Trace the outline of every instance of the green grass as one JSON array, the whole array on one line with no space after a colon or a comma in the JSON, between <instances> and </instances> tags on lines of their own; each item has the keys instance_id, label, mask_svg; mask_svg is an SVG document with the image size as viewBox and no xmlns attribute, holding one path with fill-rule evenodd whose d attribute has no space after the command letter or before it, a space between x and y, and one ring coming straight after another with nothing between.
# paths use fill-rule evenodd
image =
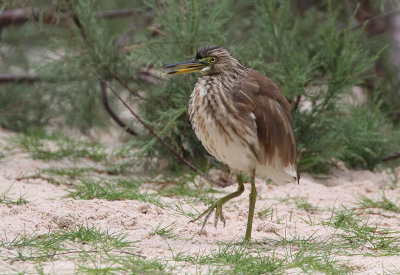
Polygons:
<instances>
[{"instance_id":1,"label":"green grass","mask_svg":"<svg viewBox=\"0 0 400 275\"><path fill-rule=\"evenodd\" d=\"M267 208L261 210L257 213L259 218L263 220L267 219L269 216L272 221L274 213L274 208L271 206Z\"/></svg>"},{"instance_id":2,"label":"green grass","mask_svg":"<svg viewBox=\"0 0 400 275\"><path fill-rule=\"evenodd\" d=\"M298 209L301 209L309 213L313 214L317 212L319 210L318 207L314 206L310 203L306 201L306 200L302 198L302 199L297 200L296 199L295 204Z\"/></svg>"},{"instance_id":3,"label":"green grass","mask_svg":"<svg viewBox=\"0 0 400 275\"><path fill-rule=\"evenodd\" d=\"M400 241L399 232L394 231L386 229L382 229L370 224L367 221L363 222L356 223L351 226L344 229L344 233L338 234L344 244L351 248L355 248L365 250L365 249L369 250L369 254L377 256L380 255L398 255L400 252Z\"/></svg>"},{"instance_id":4,"label":"green grass","mask_svg":"<svg viewBox=\"0 0 400 275\"><path fill-rule=\"evenodd\" d=\"M400 233L376 226L368 221L368 213L363 212L358 208L343 208L331 210L331 216L326 220L322 221L319 225L333 227L338 230L328 238L324 239L311 232L308 236L282 235L249 245L234 243L219 244L217 249L195 253L184 252L185 248L180 252L170 246L171 256L166 255L156 258L147 258L134 253L131 249L134 244L126 240L126 236L122 233L113 233L88 226L81 226L76 229L65 229L46 234L36 235L22 235L10 241L0 243L0 247L16 251L13 260L36 261L39 265L44 262L65 257L79 261L75 272L89 274L164 274L177 273L195 264L203 273L216 274L283 274L294 268L299 268L300 272L311 274L317 273L330 274L350 274L354 271L342 261L338 261L338 256L378 256L396 255L400 254ZM98 197L110 199L124 199L138 197L137 193L143 185L139 180L118 179L109 181L98 181L88 178L82 180L82 186L88 189L80 195L87 198ZM158 235L168 244L173 241L183 241L175 230L174 223L166 224L160 221L158 225L149 232L150 236ZM258 214L265 219L273 218L274 212L273 207L261 209Z\"/></svg>"},{"instance_id":5,"label":"green grass","mask_svg":"<svg viewBox=\"0 0 400 275\"><path fill-rule=\"evenodd\" d=\"M338 244L345 251L351 249L361 250L366 255L384 256L385 255L394 255L400 253L400 231L392 230L385 228L380 228L376 225L372 224L366 217L358 217L366 215L358 210L343 208L337 211L332 211L332 215L328 221L323 222L324 225L333 226L334 228L341 229L335 236L338 238Z\"/></svg>"},{"instance_id":6,"label":"green grass","mask_svg":"<svg viewBox=\"0 0 400 275\"><path fill-rule=\"evenodd\" d=\"M158 235L163 238L171 239L175 239L179 236L178 234L174 232L174 222L166 226L162 226L162 220L157 226L150 234L150 236Z\"/></svg>"},{"instance_id":7,"label":"green grass","mask_svg":"<svg viewBox=\"0 0 400 275\"><path fill-rule=\"evenodd\" d=\"M183 199L192 203L198 201L202 201L202 199L197 199L195 196L196 193L191 189L186 187L175 187L169 191L161 191L153 193L148 193L150 192L139 190L142 186L142 180L126 179L103 179L96 180L89 177L84 177L79 179L79 183L73 185L73 189L69 191L69 196L75 199L81 199L86 200L95 199L103 199L112 201L115 200L134 200L151 203L159 207L172 209L182 215L193 218L198 214L193 207L193 211L184 210L180 202L172 203L165 203L162 199L161 193L172 197L178 193L183 194L184 192L187 196L182 195ZM206 201L214 202L211 199Z\"/></svg>"},{"instance_id":8,"label":"green grass","mask_svg":"<svg viewBox=\"0 0 400 275\"><path fill-rule=\"evenodd\" d=\"M71 179L75 179L82 176L86 175L88 173L97 170L94 168L85 168L75 167L65 168L51 167L49 168L44 168L39 170L40 175L42 173L55 176L65 176Z\"/></svg>"},{"instance_id":9,"label":"green grass","mask_svg":"<svg viewBox=\"0 0 400 275\"><path fill-rule=\"evenodd\" d=\"M267 243L271 245L276 249L283 249L285 252L285 269L296 268L296 267L307 273L314 272L321 272L325 274L347 274L351 272L350 268L345 265L339 263L335 258L337 255L341 255L341 244L337 244L335 239L325 239L314 236L316 232L315 232L306 237L295 236L282 236L278 235L278 240L271 240Z\"/></svg>"},{"instance_id":10,"label":"green grass","mask_svg":"<svg viewBox=\"0 0 400 275\"><path fill-rule=\"evenodd\" d=\"M115 180L97 180L87 177L81 178L79 184L74 185L74 190L69 191L69 196L75 199L81 199L88 200L96 198L99 199L103 199L112 201L115 200L135 200L152 203L162 208L165 205L157 194L151 194L139 191L139 187L141 186L141 182L136 180L123 180L119 179Z\"/></svg>"},{"instance_id":11,"label":"green grass","mask_svg":"<svg viewBox=\"0 0 400 275\"><path fill-rule=\"evenodd\" d=\"M217 193L221 193L221 192L212 188L206 189L195 189L188 186L187 182L181 182L170 188L168 188L160 190L157 192L162 196L173 197L177 196L185 198L190 198L190 201L193 202L193 200L202 202L207 205L214 203L215 199L213 195L213 194Z\"/></svg>"},{"instance_id":12,"label":"green grass","mask_svg":"<svg viewBox=\"0 0 400 275\"><path fill-rule=\"evenodd\" d=\"M282 262L272 258L258 254L254 255L251 251L241 247L232 247L228 246L226 247L220 247L218 251L214 252L207 256L201 258L198 262L200 264L214 264L218 266L218 272L222 271L232 272L236 274L264 274L264 273L277 271L281 266Z\"/></svg>"},{"instance_id":13,"label":"green grass","mask_svg":"<svg viewBox=\"0 0 400 275\"><path fill-rule=\"evenodd\" d=\"M386 197L383 193L381 197L379 200L373 200L367 197L363 196L359 199L359 204L361 208L379 208L388 211L396 213L400 213L400 206L397 205Z\"/></svg>"},{"instance_id":14,"label":"green grass","mask_svg":"<svg viewBox=\"0 0 400 275\"><path fill-rule=\"evenodd\" d=\"M183 253L178 253L173 256L173 260L188 262L192 264L203 265L208 265L211 270L215 270L210 274L264 274L278 271L283 266L283 262L274 258L259 254L257 251L251 250L243 246L239 246L231 244L229 245L219 245L218 250L214 251L207 255L202 255L190 256Z\"/></svg>"},{"instance_id":15,"label":"green grass","mask_svg":"<svg viewBox=\"0 0 400 275\"><path fill-rule=\"evenodd\" d=\"M186 216L192 219L196 218L200 213L198 210L196 210L192 205L191 208L192 211L185 210L183 206L182 207L182 202L177 202L170 207L170 208L174 210L181 215Z\"/></svg>"},{"instance_id":16,"label":"green grass","mask_svg":"<svg viewBox=\"0 0 400 275\"><path fill-rule=\"evenodd\" d=\"M292 256L292 261L287 268L294 268L298 267L304 272L308 273L311 271L314 273L321 272L324 274L335 274L339 275L346 274L352 274L351 270L347 265L341 264L336 260L334 258L335 256L328 253L324 253L322 250L320 254L315 255L311 255L301 250L301 251Z\"/></svg>"},{"instance_id":17,"label":"green grass","mask_svg":"<svg viewBox=\"0 0 400 275\"><path fill-rule=\"evenodd\" d=\"M313 214L319 210L319 208L317 207L312 205L311 203L307 202L306 198L302 197L295 197L285 196L287 197L281 198L280 197L279 201L286 204L294 203L297 208L300 209L301 209L309 213Z\"/></svg>"},{"instance_id":18,"label":"green grass","mask_svg":"<svg viewBox=\"0 0 400 275\"><path fill-rule=\"evenodd\" d=\"M76 264L75 271L78 274L154 274L166 274L165 270L170 268L165 261L151 259L147 259L134 251L134 242L127 240L127 234L120 232L116 232L112 233L106 230L99 229L93 226L81 225L75 229L64 229L39 235L31 234L22 234L9 241L0 241L0 247L9 250L13 256L2 257L10 262L21 261L29 261L37 264L35 273L39 274L44 270L43 263L50 261L63 260L72 261Z\"/></svg>"},{"instance_id":19,"label":"green grass","mask_svg":"<svg viewBox=\"0 0 400 275\"><path fill-rule=\"evenodd\" d=\"M94 251L111 251L115 249L128 248L134 244L126 239L126 234L120 233L112 233L106 230L102 230L93 226L81 225L75 229L64 229L44 234L37 235L33 234L22 234L9 241L4 240L0 241L0 246L9 250L14 250L18 253L16 259L21 260L26 260L39 258L43 258L43 260L51 260L55 254L63 255L75 251L76 254L87 253Z\"/></svg>"},{"instance_id":20,"label":"green grass","mask_svg":"<svg viewBox=\"0 0 400 275\"><path fill-rule=\"evenodd\" d=\"M291 239L282 237L280 240L270 240L265 243L254 244L250 246L237 244L227 244L219 245L217 250L212 251L208 254L204 253L200 253L196 255L190 255L184 252L175 252L171 251L173 255L173 260L203 266L209 266L209 274L284 274L288 269L299 268L304 272L309 273L321 272L325 274L347 274L351 273L351 269L347 266L338 262L335 257L337 251L332 243L321 241L314 238L303 239L295 237ZM283 250L284 252L277 253L276 250Z\"/></svg>"},{"instance_id":21,"label":"green grass","mask_svg":"<svg viewBox=\"0 0 400 275\"><path fill-rule=\"evenodd\" d=\"M68 137L62 134L48 134L43 131L30 131L26 133L18 135L12 140L15 146L21 147L30 153L33 159L52 160L57 160L69 157L73 159L82 158L87 158L97 162L102 161L107 161L108 155L103 147L98 142L79 141Z\"/></svg>"},{"instance_id":22,"label":"green grass","mask_svg":"<svg viewBox=\"0 0 400 275\"><path fill-rule=\"evenodd\" d=\"M400 213L400 206L383 195L376 200L361 197L356 208L324 209L313 205L304 198L288 196L279 200L291 205L293 209L300 209L305 211L311 221L310 225L334 227L336 231L327 239L319 239L310 232L309 236L292 236L292 230L288 230L288 235L275 237L249 246L235 243L219 244L217 249L196 253L190 252L177 252L175 244L170 257L168 253L156 258L147 258L133 252L134 243L128 241L124 233L113 233L90 226L81 226L75 229L63 229L45 234L23 234L12 240L0 240L0 246L13 252L6 260L35 262L37 266L37 273L44 270L45 262L60 259L70 259L76 263L75 272L89 274L164 274L177 273L196 264L203 273L218 274L283 274L294 268L298 268L300 273L347 274L354 272L339 257L400 255L400 232L379 227L369 221L372 209L379 209L392 212L396 214ZM223 192L204 185L198 186L189 184L193 178L178 175L174 178L164 180L161 190L144 191L143 180L129 179L126 175L110 176L108 166L99 172L98 168L77 166L66 168L53 167L39 170L38 177L43 175L59 183L69 182L73 186L69 191L69 196L75 199L135 200L150 203L163 208L172 209L182 215L193 218L198 214L196 210L200 203L208 205L215 201L215 194ZM68 141L58 137L53 139L47 138L28 138L23 142L30 151L45 159L76 158L91 158L89 144L87 153L79 148L80 142L70 152L60 150ZM184 242L192 242L196 243L197 239L184 239L175 228L173 223L164 223L160 220L157 226L148 231L149 237L155 236L164 243L181 242L184 251ZM270 220L277 223L291 222L293 217L283 214L281 218L277 216L277 211L272 206L259 210L258 217L263 220ZM29 203L22 197L13 201L4 197L0 203L15 205ZM324 213L332 210L331 218L321 221L315 213ZM110 159L100 145L99 151L105 154L97 160L104 164L108 163ZM163 197L174 198L173 202L167 203L163 201ZM55 150L48 150L47 142L50 142Z\"/></svg>"},{"instance_id":23,"label":"green grass","mask_svg":"<svg viewBox=\"0 0 400 275\"><path fill-rule=\"evenodd\" d=\"M0 199L0 203L3 203L7 205L24 205L28 203L28 202L23 196L22 194L18 199L14 200L13 199L9 199L4 196L1 198Z\"/></svg>"},{"instance_id":24,"label":"green grass","mask_svg":"<svg viewBox=\"0 0 400 275\"><path fill-rule=\"evenodd\" d=\"M172 268L168 266L167 261L164 261L133 256L119 256L107 255L101 259L101 266L95 259L90 262L85 264L78 267L77 274L119 274L171 274L167 270Z\"/></svg>"}]
</instances>

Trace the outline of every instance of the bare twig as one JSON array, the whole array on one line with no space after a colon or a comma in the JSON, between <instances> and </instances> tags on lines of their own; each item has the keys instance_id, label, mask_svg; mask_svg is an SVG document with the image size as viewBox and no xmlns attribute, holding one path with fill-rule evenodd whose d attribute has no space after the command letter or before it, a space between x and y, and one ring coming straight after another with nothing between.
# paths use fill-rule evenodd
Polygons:
<instances>
[{"instance_id":1,"label":"bare twig","mask_svg":"<svg viewBox=\"0 0 400 275\"><path fill-rule=\"evenodd\" d=\"M14 9L16 10L7 10L3 11L0 15L0 27L2 27L14 24L23 24L27 22L31 16L34 10L18 9ZM35 15L31 18L35 19Z\"/></svg>"},{"instance_id":2,"label":"bare twig","mask_svg":"<svg viewBox=\"0 0 400 275\"><path fill-rule=\"evenodd\" d=\"M398 152L394 154L386 157L381 160L384 162L397 159L400 158L400 152Z\"/></svg>"},{"instance_id":3,"label":"bare twig","mask_svg":"<svg viewBox=\"0 0 400 275\"><path fill-rule=\"evenodd\" d=\"M399 14L400 14L400 10L396 10L398 11L395 11L379 15L365 20L361 22L357 25L352 28L354 30L362 27L365 26L370 29L371 36L372 35L377 35L384 32L388 30L389 27L387 23L386 25L387 20L390 20L392 16L393 17ZM379 21L380 25L380 26L373 29L372 25L378 23Z\"/></svg>"},{"instance_id":4,"label":"bare twig","mask_svg":"<svg viewBox=\"0 0 400 275\"><path fill-rule=\"evenodd\" d=\"M148 43L137 43L139 44L135 44L128 46L127 46L123 48L123 52L128 53L135 49L147 47L148 45Z\"/></svg>"},{"instance_id":5,"label":"bare twig","mask_svg":"<svg viewBox=\"0 0 400 275\"><path fill-rule=\"evenodd\" d=\"M38 76L26 75L20 75L4 74L0 74L0 83L21 83L25 82L30 83L36 82L41 80Z\"/></svg>"},{"instance_id":6,"label":"bare twig","mask_svg":"<svg viewBox=\"0 0 400 275\"><path fill-rule=\"evenodd\" d=\"M134 90L125 82L117 75L112 71L107 68L108 73L123 87L128 90L131 94L141 99L143 99L143 97Z\"/></svg>"},{"instance_id":7,"label":"bare twig","mask_svg":"<svg viewBox=\"0 0 400 275\"><path fill-rule=\"evenodd\" d=\"M27 75L23 74L19 75L11 74L0 74L0 84L14 83L21 84L25 83L32 84L38 82L57 82L57 77L53 76L48 77L44 77L35 75ZM158 81L163 78L158 71L145 68L139 68L136 73L137 79L147 84L153 85L158 84ZM72 77L68 80L74 81L79 80L77 81L87 80L87 78L81 77Z\"/></svg>"},{"instance_id":8,"label":"bare twig","mask_svg":"<svg viewBox=\"0 0 400 275\"><path fill-rule=\"evenodd\" d=\"M114 10L99 12L94 15L96 16L105 19L110 19L124 17L128 17L132 16L135 12L135 10L124 10L120 9L122 10Z\"/></svg>"},{"instance_id":9,"label":"bare twig","mask_svg":"<svg viewBox=\"0 0 400 275\"><path fill-rule=\"evenodd\" d=\"M148 26L147 29L158 35L165 37L167 36L167 34L154 26Z\"/></svg>"},{"instance_id":10,"label":"bare twig","mask_svg":"<svg viewBox=\"0 0 400 275\"><path fill-rule=\"evenodd\" d=\"M101 97L103 105L106 110L114 121L128 133L135 136L137 135L137 132L133 129L131 128L118 117L111 108L111 107L109 104L106 89L106 87L103 81L100 81Z\"/></svg>"},{"instance_id":11,"label":"bare twig","mask_svg":"<svg viewBox=\"0 0 400 275\"><path fill-rule=\"evenodd\" d=\"M294 103L293 109L295 112L298 108L301 100L301 95L298 95L296 98L295 102Z\"/></svg>"},{"instance_id":12,"label":"bare twig","mask_svg":"<svg viewBox=\"0 0 400 275\"><path fill-rule=\"evenodd\" d=\"M60 182L55 179L56 178L50 177L42 176L39 172L39 174L30 175L26 176L22 176L15 178L15 181L22 181L32 179L38 179L46 181L50 183L58 185L62 183ZM72 185L72 183L63 183L65 185Z\"/></svg>"}]
</instances>

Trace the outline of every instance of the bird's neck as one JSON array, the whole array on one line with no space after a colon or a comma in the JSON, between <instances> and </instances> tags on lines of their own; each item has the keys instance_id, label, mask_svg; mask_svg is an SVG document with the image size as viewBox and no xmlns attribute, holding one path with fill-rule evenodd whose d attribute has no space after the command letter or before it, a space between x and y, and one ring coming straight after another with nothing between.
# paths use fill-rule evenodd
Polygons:
<instances>
[{"instance_id":1,"label":"bird's neck","mask_svg":"<svg viewBox=\"0 0 400 275\"><path fill-rule=\"evenodd\" d=\"M229 86L230 90L231 89L236 86L241 84L244 78L245 78L249 71L249 69L244 66L240 64L240 66L235 66L235 68L232 68L221 73L208 75L203 76L201 79L207 81L224 83L222 84Z\"/></svg>"}]
</instances>

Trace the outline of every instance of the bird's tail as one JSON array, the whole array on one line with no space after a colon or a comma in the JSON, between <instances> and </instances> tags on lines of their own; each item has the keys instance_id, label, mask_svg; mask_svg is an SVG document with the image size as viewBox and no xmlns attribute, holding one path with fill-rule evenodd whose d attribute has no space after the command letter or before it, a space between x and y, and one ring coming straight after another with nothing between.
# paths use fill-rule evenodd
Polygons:
<instances>
[{"instance_id":1,"label":"bird's tail","mask_svg":"<svg viewBox=\"0 0 400 275\"><path fill-rule=\"evenodd\" d=\"M260 169L257 169L257 173L263 175L272 179L275 183L279 184L299 182L299 175L297 171L297 167L292 165L289 166L283 169L282 168L266 167L265 166Z\"/></svg>"}]
</instances>

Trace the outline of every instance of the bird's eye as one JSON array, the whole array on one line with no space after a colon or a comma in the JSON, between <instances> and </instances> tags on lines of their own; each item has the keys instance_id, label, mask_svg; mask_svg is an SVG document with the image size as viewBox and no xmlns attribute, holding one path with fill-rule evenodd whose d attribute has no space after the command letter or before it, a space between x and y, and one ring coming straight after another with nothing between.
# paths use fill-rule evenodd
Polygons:
<instances>
[{"instance_id":1,"label":"bird's eye","mask_svg":"<svg viewBox=\"0 0 400 275\"><path fill-rule=\"evenodd\" d=\"M217 60L217 58L215 57L210 57L209 60L210 63L215 63Z\"/></svg>"}]
</instances>

